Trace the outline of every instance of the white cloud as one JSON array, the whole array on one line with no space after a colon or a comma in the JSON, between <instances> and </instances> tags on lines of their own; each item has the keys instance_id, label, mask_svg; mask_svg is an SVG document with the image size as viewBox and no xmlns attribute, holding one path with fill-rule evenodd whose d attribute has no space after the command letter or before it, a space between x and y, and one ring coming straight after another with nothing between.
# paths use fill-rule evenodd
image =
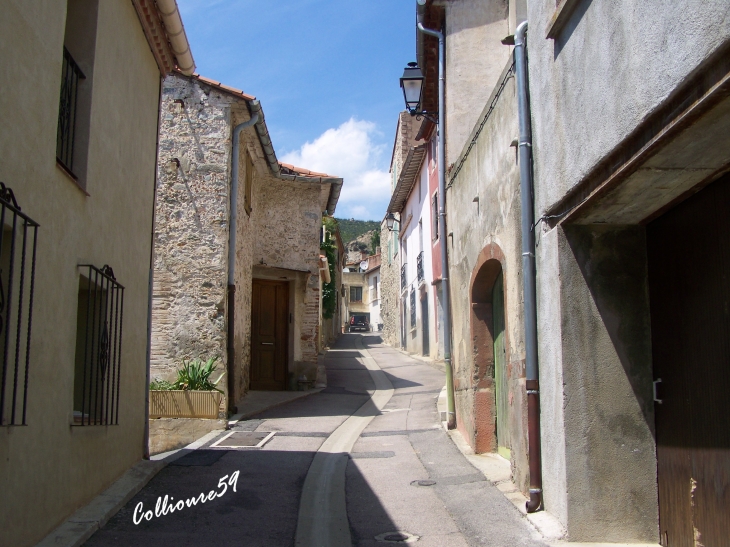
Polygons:
<instances>
[{"instance_id":1,"label":"white cloud","mask_svg":"<svg viewBox=\"0 0 730 547\"><path fill-rule=\"evenodd\" d=\"M336 128L329 129L312 142L307 142L298 150L286 154L280 158L282 162L343 178L344 182L336 210L336 216L342 218L354 218L366 220L380 220L384 217L386 208L390 198L390 174L381 167L386 145L377 145L372 138L376 131L374 122L351 119Z\"/></svg>"}]
</instances>

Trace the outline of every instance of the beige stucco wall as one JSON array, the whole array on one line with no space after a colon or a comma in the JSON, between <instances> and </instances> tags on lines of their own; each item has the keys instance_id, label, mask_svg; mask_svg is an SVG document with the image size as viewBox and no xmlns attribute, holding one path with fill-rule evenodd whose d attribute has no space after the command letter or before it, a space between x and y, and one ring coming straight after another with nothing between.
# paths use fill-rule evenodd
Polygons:
<instances>
[{"instance_id":1,"label":"beige stucco wall","mask_svg":"<svg viewBox=\"0 0 730 547\"><path fill-rule=\"evenodd\" d=\"M13 189L24 212L39 223L36 277L26 427L0 426L0 544L21 547L34 544L67 516L113 482L143 455L147 303L159 83L159 73L131 2L99 2L87 183L88 197L56 165L55 154L66 1L12 0L3 4L0 31L5 45L0 61L0 76L6 84L0 97L0 148L3 152L0 179ZM72 410L79 269L81 263L112 266L125 291L119 418L118 426L71 427L68 419Z\"/></svg>"}]
</instances>

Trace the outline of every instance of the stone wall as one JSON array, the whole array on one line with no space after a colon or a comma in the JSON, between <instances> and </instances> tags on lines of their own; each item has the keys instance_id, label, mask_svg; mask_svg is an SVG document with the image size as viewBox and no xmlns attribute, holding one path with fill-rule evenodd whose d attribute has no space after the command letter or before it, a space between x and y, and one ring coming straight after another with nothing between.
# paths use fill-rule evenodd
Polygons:
<instances>
[{"instance_id":1,"label":"stone wall","mask_svg":"<svg viewBox=\"0 0 730 547\"><path fill-rule=\"evenodd\" d=\"M383 323L382 340L393 347L400 347L400 313L399 308L400 296L400 269L397 258L393 251L393 244L397 250L398 241L395 236L396 232L391 232L383 220L381 227L381 251L382 255L381 270L381 290L380 294L381 302L381 319Z\"/></svg>"},{"instance_id":2,"label":"stone wall","mask_svg":"<svg viewBox=\"0 0 730 547\"><path fill-rule=\"evenodd\" d=\"M151 377L172 380L182 360L218 356L221 370L226 364L226 304L231 132L231 105L236 99L182 76L172 74L163 82L155 224L155 268L154 272Z\"/></svg>"},{"instance_id":3,"label":"stone wall","mask_svg":"<svg viewBox=\"0 0 730 547\"><path fill-rule=\"evenodd\" d=\"M295 367L316 365L318 352L320 283L318 269L320 228L321 224L320 183L283 181L267 173L257 186L257 197L252 216L257 229L257 236L254 243L253 264L258 267L272 269L278 268L310 273L300 273L300 289L291 288L296 293L293 328L295 335L293 342L293 359Z\"/></svg>"}]
</instances>

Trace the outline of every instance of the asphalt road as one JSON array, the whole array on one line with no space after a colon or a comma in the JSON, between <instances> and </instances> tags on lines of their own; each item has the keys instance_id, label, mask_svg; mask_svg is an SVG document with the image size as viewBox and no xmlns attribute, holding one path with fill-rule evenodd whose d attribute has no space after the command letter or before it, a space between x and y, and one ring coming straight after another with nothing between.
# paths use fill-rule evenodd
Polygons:
<instances>
[{"instance_id":1,"label":"asphalt road","mask_svg":"<svg viewBox=\"0 0 730 547\"><path fill-rule=\"evenodd\" d=\"M443 372L383 345L375 335L344 334L326 357L328 387L319 393L302 398L238 423L232 431L277 432L262 448L231 448L211 447L218 439L168 465L108 523L84 544L88 546L139 546L294 547L306 547L297 528L299 519L320 519L326 515L315 495L302 495L308 473L318 451L349 430L356 440L348 452L335 455L331 482L323 481L334 494L330 499L342 514L346 529L329 547L347 547L347 536L352 546L414 545L439 547L464 546L543 546L539 536L527 523L514 506L465 459L439 424L436 401L444 382ZM370 399L378 380L381 396L384 389L377 367L383 370L393 389L392 397L380 397L382 409ZM358 430L350 429L353 414L359 417Z\"/></svg>"}]
</instances>

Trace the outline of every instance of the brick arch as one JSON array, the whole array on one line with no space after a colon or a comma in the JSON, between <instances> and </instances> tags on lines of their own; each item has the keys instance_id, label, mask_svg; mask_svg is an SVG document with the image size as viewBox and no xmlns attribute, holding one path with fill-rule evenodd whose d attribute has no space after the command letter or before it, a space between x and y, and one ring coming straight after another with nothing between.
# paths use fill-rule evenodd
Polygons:
<instances>
[{"instance_id":1,"label":"brick arch","mask_svg":"<svg viewBox=\"0 0 730 547\"><path fill-rule=\"evenodd\" d=\"M480 253L472 272L469 289L470 303L470 328L473 362L472 387L474 391L474 450L478 453L497 451L496 424L496 407L494 381L493 324L492 303L492 290L499 274L504 272L505 261L504 254L497 244L493 243L486 246ZM505 312L505 334L506 332L507 315Z\"/></svg>"}]
</instances>

